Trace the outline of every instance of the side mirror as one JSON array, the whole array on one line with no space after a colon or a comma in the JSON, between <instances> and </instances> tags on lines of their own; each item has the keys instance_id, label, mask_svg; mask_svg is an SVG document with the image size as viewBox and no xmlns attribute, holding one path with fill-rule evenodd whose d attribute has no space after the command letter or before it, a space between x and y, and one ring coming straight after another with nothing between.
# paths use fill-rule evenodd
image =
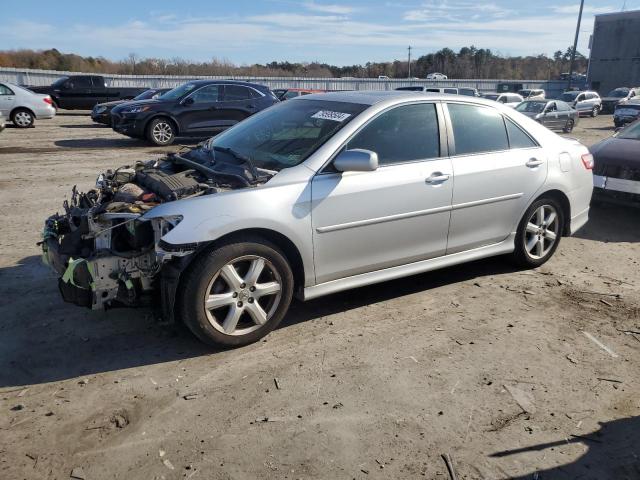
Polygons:
<instances>
[{"instance_id":1,"label":"side mirror","mask_svg":"<svg viewBox=\"0 0 640 480\"><path fill-rule=\"evenodd\" d=\"M354 149L350 150L345 150L338 154L333 163L333 164L337 171L344 172L353 171L362 172L375 171L378 167L378 154L372 151L361 149Z\"/></svg>"},{"instance_id":2,"label":"side mirror","mask_svg":"<svg viewBox=\"0 0 640 480\"><path fill-rule=\"evenodd\" d=\"M193 97L188 97L182 101L182 105L187 106L193 105L194 101Z\"/></svg>"}]
</instances>

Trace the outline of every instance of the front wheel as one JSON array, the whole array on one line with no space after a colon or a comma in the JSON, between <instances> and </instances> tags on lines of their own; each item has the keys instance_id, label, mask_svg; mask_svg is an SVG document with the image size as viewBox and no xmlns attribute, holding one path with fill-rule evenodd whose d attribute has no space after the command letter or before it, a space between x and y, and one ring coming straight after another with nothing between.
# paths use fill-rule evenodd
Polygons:
<instances>
[{"instance_id":1,"label":"front wheel","mask_svg":"<svg viewBox=\"0 0 640 480\"><path fill-rule=\"evenodd\" d=\"M260 239L252 239L246 241L226 244L203 253L186 273L178 302L180 316L188 327L200 340L211 345L238 346L253 343L271 332L280 322L288 310L292 298L294 284L292 271L285 257L276 246Z\"/></svg>"},{"instance_id":2,"label":"front wheel","mask_svg":"<svg viewBox=\"0 0 640 480\"><path fill-rule=\"evenodd\" d=\"M172 122L165 118L155 118L148 124L146 135L148 140L154 144L160 146L164 146L172 144L175 138L175 128Z\"/></svg>"},{"instance_id":3,"label":"front wheel","mask_svg":"<svg viewBox=\"0 0 640 480\"><path fill-rule=\"evenodd\" d=\"M573 130L575 125L575 121L573 119L569 119L566 124L562 131L565 133L571 133Z\"/></svg>"},{"instance_id":4,"label":"front wheel","mask_svg":"<svg viewBox=\"0 0 640 480\"><path fill-rule=\"evenodd\" d=\"M591 117L594 118L598 116L600 111L600 109L597 105L595 106L594 106L591 112Z\"/></svg>"},{"instance_id":5,"label":"front wheel","mask_svg":"<svg viewBox=\"0 0 640 480\"><path fill-rule=\"evenodd\" d=\"M561 206L552 198L542 198L533 203L527 210L518 227L515 242L515 249L511 257L520 267L533 268L540 266L549 260L558 247L563 230L564 222L564 214Z\"/></svg>"},{"instance_id":6,"label":"front wheel","mask_svg":"<svg viewBox=\"0 0 640 480\"><path fill-rule=\"evenodd\" d=\"M19 109L12 112L11 119L14 125L18 128L28 128L33 126L35 119L33 114L29 111L25 109Z\"/></svg>"}]
</instances>

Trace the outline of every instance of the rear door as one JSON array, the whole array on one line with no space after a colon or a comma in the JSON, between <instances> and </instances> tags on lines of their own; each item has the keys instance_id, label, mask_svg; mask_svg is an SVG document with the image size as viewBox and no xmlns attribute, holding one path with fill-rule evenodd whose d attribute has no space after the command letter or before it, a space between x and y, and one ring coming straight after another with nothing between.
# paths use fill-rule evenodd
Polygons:
<instances>
[{"instance_id":1,"label":"rear door","mask_svg":"<svg viewBox=\"0 0 640 480\"><path fill-rule=\"evenodd\" d=\"M9 120L9 116L15 105L15 95L12 89L7 86L3 84L0 84L0 111L7 120Z\"/></svg>"},{"instance_id":2,"label":"rear door","mask_svg":"<svg viewBox=\"0 0 640 480\"><path fill-rule=\"evenodd\" d=\"M258 111L257 98L252 94L252 90L248 87L241 85L224 84L223 89L223 94L219 106L221 117L224 123L224 127L229 127L239 122ZM296 92L297 96L300 94Z\"/></svg>"},{"instance_id":3,"label":"rear door","mask_svg":"<svg viewBox=\"0 0 640 480\"><path fill-rule=\"evenodd\" d=\"M90 76L78 76L71 79L72 86L67 90L68 102L74 109L92 109L96 102L95 98L93 96L93 84Z\"/></svg>"},{"instance_id":4,"label":"rear door","mask_svg":"<svg viewBox=\"0 0 640 480\"><path fill-rule=\"evenodd\" d=\"M445 128L438 113L440 106L435 103L418 103L393 107L373 118L348 141L344 148L372 150L378 154L380 168L371 172L337 172L329 169L316 175L312 182L312 221L316 281L320 283L444 255L446 249L453 184L451 161L446 155Z\"/></svg>"},{"instance_id":5,"label":"rear door","mask_svg":"<svg viewBox=\"0 0 640 480\"><path fill-rule=\"evenodd\" d=\"M455 177L447 254L454 253L501 242L506 239L516 226L523 211L547 177L547 160L544 152L531 137L512 121L493 108L488 106L447 102L449 140L454 178Z\"/></svg>"}]
</instances>

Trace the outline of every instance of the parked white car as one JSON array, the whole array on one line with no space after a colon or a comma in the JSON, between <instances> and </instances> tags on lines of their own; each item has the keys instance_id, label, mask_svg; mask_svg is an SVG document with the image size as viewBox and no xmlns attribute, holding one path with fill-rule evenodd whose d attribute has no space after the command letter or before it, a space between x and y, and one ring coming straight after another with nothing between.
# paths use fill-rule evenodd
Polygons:
<instances>
[{"instance_id":1,"label":"parked white car","mask_svg":"<svg viewBox=\"0 0 640 480\"><path fill-rule=\"evenodd\" d=\"M436 72L435 72L427 75L426 78L428 80L447 80L448 78L448 76L444 74Z\"/></svg>"},{"instance_id":2,"label":"parked white car","mask_svg":"<svg viewBox=\"0 0 640 480\"><path fill-rule=\"evenodd\" d=\"M514 93L487 93L482 95L482 97L491 100L501 103L514 108L524 100L522 96L518 94Z\"/></svg>"},{"instance_id":3,"label":"parked white car","mask_svg":"<svg viewBox=\"0 0 640 480\"><path fill-rule=\"evenodd\" d=\"M0 113L7 118L18 128L27 128L33 126L36 119L51 119L57 114L50 95L34 93L24 88L8 83L0 83Z\"/></svg>"},{"instance_id":4,"label":"parked white car","mask_svg":"<svg viewBox=\"0 0 640 480\"><path fill-rule=\"evenodd\" d=\"M561 100L569 104L578 111L579 114L584 115L589 115L592 117L596 117L602 109L602 101L598 93L593 91L567 91L562 94Z\"/></svg>"},{"instance_id":5,"label":"parked white car","mask_svg":"<svg viewBox=\"0 0 640 480\"><path fill-rule=\"evenodd\" d=\"M544 99L546 98L546 94L545 90L541 89L523 89L518 91L518 94L524 98L525 99Z\"/></svg>"}]
</instances>

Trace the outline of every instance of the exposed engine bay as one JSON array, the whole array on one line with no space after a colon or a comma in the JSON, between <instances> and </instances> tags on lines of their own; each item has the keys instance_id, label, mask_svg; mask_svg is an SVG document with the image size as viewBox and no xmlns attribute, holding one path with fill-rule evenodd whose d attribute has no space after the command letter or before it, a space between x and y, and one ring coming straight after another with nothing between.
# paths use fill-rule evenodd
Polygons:
<instances>
[{"instance_id":1,"label":"exposed engine bay","mask_svg":"<svg viewBox=\"0 0 640 480\"><path fill-rule=\"evenodd\" d=\"M193 245L178 251L164 251L161 238L181 221L181 217L145 219L144 214L159 204L235 189L255 187L267 181L277 172L255 168L249 160L231 151L213 152L204 144L185 153L172 153L162 158L106 171L98 176L95 187L87 192L79 192L74 185L70 199L63 202L64 214L57 213L46 220L41 244L43 251L43 260L60 274L59 287L65 301L94 309L151 304L162 305L163 315L171 317L175 287L181 266L181 260L193 254L199 246ZM174 285L161 285L163 278ZM171 262L175 264L172 273Z\"/></svg>"}]
</instances>

